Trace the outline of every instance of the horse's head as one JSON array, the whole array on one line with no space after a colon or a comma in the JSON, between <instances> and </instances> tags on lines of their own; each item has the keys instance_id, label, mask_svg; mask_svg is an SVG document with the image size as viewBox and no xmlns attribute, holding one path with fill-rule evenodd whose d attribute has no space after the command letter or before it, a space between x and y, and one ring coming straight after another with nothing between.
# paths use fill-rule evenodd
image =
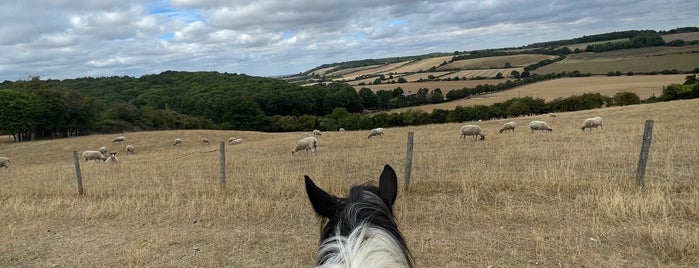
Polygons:
<instances>
[{"instance_id":1,"label":"horse's head","mask_svg":"<svg viewBox=\"0 0 699 268\"><path fill-rule=\"evenodd\" d=\"M378 187L370 184L359 185L352 187L346 197L337 197L328 193L317 186L309 177L305 175L305 184L308 197L316 213L327 220L321 231L321 247L318 252L317 264L337 264L341 263L352 264L352 267L362 267L366 264L386 263L396 264L406 267L411 267L412 260L404 240L397 226L392 208L397 196L397 177L395 171L386 164L380 177Z\"/></svg>"}]
</instances>

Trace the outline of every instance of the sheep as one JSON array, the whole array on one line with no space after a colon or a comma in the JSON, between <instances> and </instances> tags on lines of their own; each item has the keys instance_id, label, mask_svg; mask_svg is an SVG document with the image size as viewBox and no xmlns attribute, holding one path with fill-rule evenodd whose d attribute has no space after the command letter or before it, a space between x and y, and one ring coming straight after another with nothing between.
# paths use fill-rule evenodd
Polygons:
<instances>
[{"instance_id":1,"label":"sheep","mask_svg":"<svg viewBox=\"0 0 699 268\"><path fill-rule=\"evenodd\" d=\"M499 133L502 133L508 131L514 132L515 131L516 123L515 121L510 121L512 122L508 122L504 124L503 124L502 128L499 131Z\"/></svg>"},{"instance_id":2,"label":"sheep","mask_svg":"<svg viewBox=\"0 0 699 268\"><path fill-rule=\"evenodd\" d=\"M82 153L82 157L86 160L85 161L93 160L97 161L98 160L105 161L106 159L106 158L103 154L98 151L85 151Z\"/></svg>"},{"instance_id":3,"label":"sheep","mask_svg":"<svg viewBox=\"0 0 699 268\"><path fill-rule=\"evenodd\" d=\"M133 145L127 145L125 151L126 149L126 153L129 154L133 154L137 153L135 151L135 149Z\"/></svg>"},{"instance_id":4,"label":"sheep","mask_svg":"<svg viewBox=\"0 0 699 268\"><path fill-rule=\"evenodd\" d=\"M210 144L210 142L208 138L202 138L201 141L203 144Z\"/></svg>"},{"instance_id":5,"label":"sheep","mask_svg":"<svg viewBox=\"0 0 699 268\"><path fill-rule=\"evenodd\" d=\"M173 145L175 146L178 145L182 144L182 139L178 138L177 137L174 141Z\"/></svg>"},{"instance_id":6,"label":"sheep","mask_svg":"<svg viewBox=\"0 0 699 268\"><path fill-rule=\"evenodd\" d=\"M233 141L237 139L237 138L233 136L234 137L231 137L228 139L228 143L231 144L232 144Z\"/></svg>"},{"instance_id":7,"label":"sheep","mask_svg":"<svg viewBox=\"0 0 699 268\"><path fill-rule=\"evenodd\" d=\"M338 132L339 130L339 132L343 132L346 130L343 128L339 128Z\"/></svg>"},{"instance_id":8,"label":"sheep","mask_svg":"<svg viewBox=\"0 0 699 268\"><path fill-rule=\"evenodd\" d=\"M292 155L299 151L304 151L311 150L315 156L316 152L317 144L317 140L316 138L311 136L312 137L307 137L300 139L297 143L295 147L291 152Z\"/></svg>"},{"instance_id":9,"label":"sheep","mask_svg":"<svg viewBox=\"0 0 699 268\"><path fill-rule=\"evenodd\" d=\"M119 142L119 143L124 142L126 141L126 137L124 136L117 136L119 137L115 137L112 141L112 143Z\"/></svg>"},{"instance_id":10,"label":"sheep","mask_svg":"<svg viewBox=\"0 0 699 268\"><path fill-rule=\"evenodd\" d=\"M321 136L322 134L320 130L314 129L313 131L313 135L317 136Z\"/></svg>"},{"instance_id":11,"label":"sheep","mask_svg":"<svg viewBox=\"0 0 699 268\"><path fill-rule=\"evenodd\" d=\"M532 131L532 133L536 130L544 131L545 130L551 132L553 129L546 124L546 122L538 120L534 120L536 121L531 121L529 124L529 126Z\"/></svg>"},{"instance_id":12,"label":"sheep","mask_svg":"<svg viewBox=\"0 0 699 268\"><path fill-rule=\"evenodd\" d=\"M229 145L235 145L239 144L243 142L243 139L241 138L236 138L232 140L229 140Z\"/></svg>"},{"instance_id":13,"label":"sheep","mask_svg":"<svg viewBox=\"0 0 699 268\"><path fill-rule=\"evenodd\" d=\"M8 169L9 169L9 164L11 163L10 158L6 157L0 157L0 167L4 167Z\"/></svg>"},{"instance_id":14,"label":"sheep","mask_svg":"<svg viewBox=\"0 0 699 268\"><path fill-rule=\"evenodd\" d=\"M482 129L477 125L465 125L461 127L461 133L460 138L464 140L466 136L474 136L474 138L476 138L480 135L480 140L484 140L486 135L482 134Z\"/></svg>"},{"instance_id":15,"label":"sheep","mask_svg":"<svg viewBox=\"0 0 699 268\"><path fill-rule=\"evenodd\" d=\"M110 163L114 164L118 163L118 158L116 156L117 152L115 151L109 153L109 157L107 157L104 161L106 165L106 163Z\"/></svg>"},{"instance_id":16,"label":"sheep","mask_svg":"<svg viewBox=\"0 0 699 268\"><path fill-rule=\"evenodd\" d=\"M376 128L371 130L369 136L368 134L368 138L370 138L374 136L383 136L384 134L384 129L382 128Z\"/></svg>"},{"instance_id":17,"label":"sheep","mask_svg":"<svg viewBox=\"0 0 699 268\"><path fill-rule=\"evenodd\" d=\"M593 128L597 129L597 127L602 127L603 122L602 118L598 116L598 117L589 118L585 119L581 127L582 131L583 131L587 128L591 129Z\"/></svg>"},{"instance_id":18,"label":"sheep","mask_svg":"<svg viewBox=\"0 0 699 268\"><path fill-rule=\"evenodd\" d=\"M101 146L98 150L100 153L105 154L108 152L108 148L105 146Z\"/></svg>"}]
</instances>

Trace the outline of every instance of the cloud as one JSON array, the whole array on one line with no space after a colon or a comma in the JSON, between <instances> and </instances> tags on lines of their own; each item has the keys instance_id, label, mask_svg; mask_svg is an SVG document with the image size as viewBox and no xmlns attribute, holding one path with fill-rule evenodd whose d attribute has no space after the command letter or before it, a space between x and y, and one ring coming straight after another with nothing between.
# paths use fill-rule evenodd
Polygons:
<instances>
[{"instance_id":1,"label":"cloud","mask_svg":"<svg viewBox=\"0 0 699 268\"><path fill-rule=\"evenodd\" d=\"M83 1L61 0L0 1L0 16L4 17L0 32L0 80L14 80L36 75L59 79L87 76L137 76L171 70L235 72L266 76L301 72L323 64L350 60L491 48L520 46L536 42L557 40L607 32L637 29L667 30L678 27L697 26L695 10L699 9L699 2L692 0L620 1L574 1L486 0L423 0L419 1L373 0L346 1L342 0L313 1L309 0L101 0Z\"/></svg>"}]
</instances>

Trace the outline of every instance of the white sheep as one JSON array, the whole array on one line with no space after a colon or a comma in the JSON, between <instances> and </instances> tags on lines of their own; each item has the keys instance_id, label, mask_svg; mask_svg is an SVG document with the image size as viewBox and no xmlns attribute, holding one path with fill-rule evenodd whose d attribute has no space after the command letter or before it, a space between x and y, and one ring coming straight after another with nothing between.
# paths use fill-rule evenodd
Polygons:
<instances>
[{"instance_id":1,"label":"white sheep","mask_svg":"<svg viewBox=\"0 0 699 268\"><path fill-rule=\"evenodd\" d=\"M208 138L202 138L201 141L203 144L210 144L210 142Z\"/></svg>"},{"instance_id":2,"label":"white sheep","mask_svg":"<svg viewBox=\"0 0 699 268\"><path fill-rule=\"evenodd\" d=\"M343 132L346 130L343 128L339 128L338 130L339 132Z\"/></svg>"},{"instance_id":3,"label":"white sheep","mask_svg":"<svg viewBox=\"0 0 699 268\"><path fill-rule=\"evenodd\" d=\"M104 160L105 164L107 163L111 163L114 164L118 163L118 158L116 156L117 152L110 152L108 157Z\"/></svg>"},{"instance_id":4,"label":"white sheep","mask_svg":"<svg viewBox=\"0 0 699 268\"><path fill-rule=\"evenodd\" d=\"M182 139L178 138L177 137L174 141L173 145L176 145L174 146L182 144L183 140L182 142Z\"/></svg>"},{"instance_id":5,"label":"white sheep","mask_svg":"<svg viewBox=\"0 0 699 268\"><path fill-rule=\"evenodd\" d=\"M368 138L370 138L374 136L383 136L384 134L384 129L382 128L376 128L371 130L369 136L368 134Z\"/></svg>"},{"instance_id":6,"label":"white sheep","mask_svg":"<svg viewBox=\"0 0 699 268\"><path fill-rule=\"evenodd\" d=\"M529 126L533 133L536 130L544 131L545 130L551 132L553 129L547 125L547 123L543 121L537 120L529 122Z\"/></svg>"},{"instance_id":7,"label":"white sheep","mask_svg":"<svg viewBox=\"0 0 699 268\"><path fill-rule=\"evenodd\" d=\"M295 147L291 152L292 155L299 151L308 151L308 150L312 151L315 156L317 147L318 140L314 137L306 137L301 139L297 142L297 143Z\"/></svg>"},{"instance_id":8,"label":"white sheep","mask_svg":"<svg viewBox=\"0 0 699 268\"><path fill-rule=\"evenodd\" d=\"M235 145L240 144L244 141L243 140L242 138L236 138L228 141L229 145Z\"/></svg>"},{"instance_id":9,"label":"white sheep","mask_svg":"<svg viewBox=\"0 0 699 268\"><path fill-rule=\"evenodd\" d=\"M0 167L4 167L8 169L9 169L9 164L11 163L10 158L6 157L0 157Z\"/></svg>"},{"instance_id":10,"label":"white sheep","mask_svg":"<svg viewBox=\"0 0 699 268\"><path fill-rule=\"evenodd\" d=\"M585 119L581 127L582 131L583 131L587 128L591 129L594 128L596 129L603 126L603 120L601 117L597 116L598 117L589 118Z\"/></svg>"},{"instance_id":11,"label":"white sheep","mask_svg":"<svg viewBox=\"0 0 699 268\"><path fill-rule=\"evenodd\" d=\"M98 151L85 151L82 153L82 157L86 160L85 161L93 160L97 161L98 160L105 161L106 159L106 158L103 154Z\"/></svg>"},{"instance_id":12,"label":"white sheep","mask_svg":"<svg viewBox=\"0 0 699 268\"><path fill-rule=\"evenodd\" d=\"M127 155L128 154L133 154L137 153L135 151L135 147L132 145L127 145L125 150L126 150Z\"/></svg>"},{"instance_id":13,"label":"white sheep","mask_svg":"<svg viewBox=\"0 0 699 268\"><path fill-rule=\"evenodd\" d=\"M508 131L514 132L515 131L516 123L515 121L510 121L512 122L508 122L504 124L503 124L502 128L499 131L499 133L502 133Z\"/></svg>"},{"instance_id":14,"label":"white sheep","mask_svg":"<svg viewBox=\"0 0 699 268\"><path fill-rule=\"evenodd\" d=\"M115 137L112 141L113 143L117 142L121 143L119 142L124 142L126 141L126 137L124 136L117 136L119 137Z\"/></svg>"},{"instance_id":15,"label":"white sheep","mask_svg":"<svg viewBox=\"0 0 699 268\"><path fill-rule=\"evenodd\" d=\"M321 136L322 134L320 130L316 129L314 129L312 133L313 133L313 135L317 136Z\"/></svg>"},{"instance_id":16,"label":"white sheep","mask_svg":"<svg viewBox=\"0 0 699 268\"><path fill-rule=\"evenodd\" d=\"M101 146L98 150L100 153L105 154L108 152L108 148L105 146Z\"/></svg>"},{"instance_id":17,"label":"white sheep","mask_svg":"<svg viewBox=\"0 0 699 268\"><path fill-rule=\"evenodd\" d=\"M482 129L477 125L465 125L461 127L461 133L460 138L464 140L466 136L474 136L474 138L478 138L478 136L480 136L480 140L484 140L486 135L482 134Z\"/></svg>"}]
</instances>

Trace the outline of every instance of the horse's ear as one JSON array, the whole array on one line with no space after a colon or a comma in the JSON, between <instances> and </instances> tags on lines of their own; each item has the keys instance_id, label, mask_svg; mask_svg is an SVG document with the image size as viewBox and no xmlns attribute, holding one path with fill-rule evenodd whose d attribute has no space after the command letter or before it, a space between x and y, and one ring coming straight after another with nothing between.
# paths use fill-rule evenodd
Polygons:
<instances>
[{"instance_id":1,"label":"horse's ear","mask_svg":"<svg viewBox=\"0 0 699 268\"><path fill-rule=\"evenodd\" d=\"M305 186L308 197L310 201L315 212L321 216L328 218L334 216L338 206L337 198L331 195L320 188L314 184L314 183L308 176L304 176L305 178Z\"/></svg>"},{"instance_id":2,"label":"horse's ear","mask_svg":"<svg viewBox=\"0 0 699 268\"><path fill-rule=\"evenodd\" d=\"M394 203L397 196L398 187L397 182L397 177L395 172L391 166L387 164L384 168L379 180L379 194L382 199L386 204L390 209Z\"/></svg>"}]
</instances>

